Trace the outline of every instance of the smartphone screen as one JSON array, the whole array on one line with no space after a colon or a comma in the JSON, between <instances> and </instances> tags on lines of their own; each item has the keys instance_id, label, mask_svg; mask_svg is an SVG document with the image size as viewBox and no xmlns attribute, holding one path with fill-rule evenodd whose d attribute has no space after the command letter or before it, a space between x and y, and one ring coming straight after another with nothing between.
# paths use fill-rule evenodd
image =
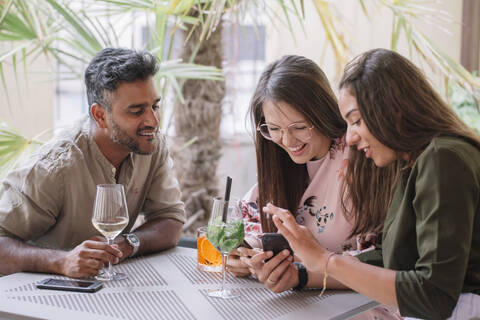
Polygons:
<instances>
[{"instance_id":1,"label":"smartphone screen","mask_svg":"<svg viewBox=\"0 0 480 320\"><path fill-rule=\"evenodd\" d=\"M96 281L74 280L55 279L53 278L49 278L42 281L36 285L38 288L42 289L61 290L83 292L93 292L97 291L103 287L103 283Z\"/></svg>"},{"instance_id":2,"label":"smartphone screen","mask_svg":"<svg viewBox=\"0 0 480 320\"><path fill-rule=\"evenodd\" d=\"M84 288L88 287L92 285L92 282L82 281L69 280L51 279L47 279L49 280L43 284L47 285L62 286L66 286L80 288Z\"/></svg>"}]
</instances>

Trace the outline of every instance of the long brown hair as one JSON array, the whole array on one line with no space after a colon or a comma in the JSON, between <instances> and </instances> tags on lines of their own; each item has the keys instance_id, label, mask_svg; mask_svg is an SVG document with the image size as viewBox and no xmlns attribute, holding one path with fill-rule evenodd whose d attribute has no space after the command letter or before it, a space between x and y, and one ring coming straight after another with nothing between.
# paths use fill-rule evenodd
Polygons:
<instances>
[{"instance_id":1,"label":"long brown hair","mask_svg":"<svg viewBox=\"0 0 480 320\"><path fill-rule=\"evenodd\" d=\"M392 198L393 189L402 175L435 137L444 135L460 137L480 148L480 138L462 122L452 110L440 97L417 67L398 53L384 49L374 49L358 56L347 65L339 85L340 89L347 90L356 100L362 119L371 133L379 142L398 153L407 153L410 159L408 163L399 156L396 162L387 167L381 168L375 166L372 160L366 159L362 152L351 147L349 164L342 187L344 201L350 200L353 207L350 213L355 219L352 235L382 229L384 220Z\"/></svg>"},{"instance_id":2,"label":"long brown hair","mask_svg":"<svg viewBox=\"0 0 480 320\"><path fill-rule=\"evenodd\" d=\"M250 103L249 113L254 129L259 124L264 123L263 104L267 101L286 103L303 115L307 121L313 125L316 130L328 138L335 139L343 136L346 131L346 124L340 114L336 98L324 73L314 62L304 57L291 55L285 56L269 65L262 74ZM300 200L308 184L308 172L305 164L296 164L290 157L287 152L275 143L262 137L259 132L255 130L255 142L257 162L258 188L259 193L258 204L264 233L276 230L272 222L264 218L263 207L268 201L280 207L287 208L295 215Z\"/></svg>"}]
</instances>

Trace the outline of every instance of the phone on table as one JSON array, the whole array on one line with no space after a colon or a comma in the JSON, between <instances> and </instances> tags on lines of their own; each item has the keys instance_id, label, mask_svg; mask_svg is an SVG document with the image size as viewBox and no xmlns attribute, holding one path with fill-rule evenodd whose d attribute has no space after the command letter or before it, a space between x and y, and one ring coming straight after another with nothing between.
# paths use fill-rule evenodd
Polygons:
<instances>
[{"instance_id":1,"label":"phone on table","mask_svg":"<svg viewBox=\"0 0 480 320\"><path fill-rule=\"evenodd\" d=\"M103 288L103 284L98 281L76 280L70 280L60 279L48 278L43 280L36 284L36 287L40 289L61 290L67 291L86 292L92 293L97 291Z\"/></svg>"},{"instance_id":2,"label":"phone on table","mask_svg":"<svg viewBox=\"0 0 480 320\"><path fill-rule=\"evenodd\" d=\"M291 255L293 256L293 251L290 246L288 242L282 234L278 233L264 233L261 238L262 242L263 250L264 252L269 251L273 251L273 256L265 261L265 263L282 251L286 249L288 249L289 250Z\"/></svg>"}]
</instances>

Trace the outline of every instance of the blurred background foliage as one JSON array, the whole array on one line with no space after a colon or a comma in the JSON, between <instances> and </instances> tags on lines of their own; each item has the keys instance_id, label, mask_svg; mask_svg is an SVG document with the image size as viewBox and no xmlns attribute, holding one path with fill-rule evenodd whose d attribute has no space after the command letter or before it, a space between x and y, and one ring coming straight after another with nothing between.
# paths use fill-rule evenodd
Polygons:
<instances>
[{"instance_id":1,"label":"blurred background foliage","mask_svg":"<svg viewBox=\"0 0 480 320\"><path fill-rule=\"evenodd\" d=\"M473 96L471 92L453 82L450 82L448 89L448 99L452 107L455 111L466 124L480 134L480 116L479 107L480 95L480 91L475 92Z\"/></svg>"},{"instance_id":2,"label":"blurred background foliage","mask_svg":"<svg viewBox=\"0 0 480 320\"><path fill-rule=\"evenodd\" d=\"M292 37L297 36L292 27L293 22L304 24L305 16L305 0L0 0L0 41L3 45L0 54L0 77L3 84L1 91L10 100L4 73L4 65L11 66L19 78L21 69L25 72L23 76L28 80L29 64L40 56L46 56L51 64L52 74L58 74L61 81L80 78L86 65L97 51L105 47L119 45L119 36L138 19L147 19L149 31L145 49L155 53L162 63L157 79L160 91L164 96L170 88L178 101L183 102L183 87L186 79L223 81L222 69L215 66L196 64L195 59L204 41L215 32L225 18L236 24L248 19L255 21L256 17L250 14L252 7L264 12L270 24L288 26ZM439 27L448 29L448 24L454 23L447 13L435 10L429 5L436 0L359 0L364 16L373 17L382 7L390 10L394 17L391 29L391 49L396 50L400 39L407 42L411 54L415 53L433 70L442 74L448 89L443 94L466 123L479 130L479 114L477 104L480 81L453 59L440 50L434 42L415 26L415 21L426 20ZM334 1L308 0L313 2L327 40L326 45L332 49L335 57L337 74L340 74L345 64L353 56L349 47L351 38L348 24L342 18ZM0 132L0 176L13 167L24 150L29 150L40 142L35 139L27 139L12 130L3 121ZM200 36L195 37L195 44L190 56L182 61L173 57L182 55L175 53L175 41L180 35L180 43L187 44L195 30L200 30ZM187 144L195 143L197 137L191 137ZM118 21L124 21L121 28ZM54 73L58 69L63 71Z\"/></svg>"}]
</instances>

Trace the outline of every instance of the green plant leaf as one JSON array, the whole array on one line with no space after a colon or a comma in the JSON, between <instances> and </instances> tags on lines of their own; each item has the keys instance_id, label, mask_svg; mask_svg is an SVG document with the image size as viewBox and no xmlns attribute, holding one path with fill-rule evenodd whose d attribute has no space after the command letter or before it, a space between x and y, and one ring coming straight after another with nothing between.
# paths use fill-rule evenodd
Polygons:
<instances>
[{"instance_id":1,"label":"green plant leaf","mask_svg":"<svg viewBox=\"0 0 480 320\"><path fill-rule=\"evenodd\" d=\"M72 11L65 7L64 7L54 0L45 0L62 16L63 16L68 23L75 29L82 38L86 40L95 51L98 51L102 49L102 45L98 41L93 35L85 24L77 22L82 20L79 16Z\"/></svg>"},{"instance_id":2,"label":"green plant leaf","mask_svg":"<svg viewBox=\"0 0 480 320\"><path fill-rule=\"evenodd\" d=\"M6 173L7 173L17 165L22 158L30 153L38 147L42 143L34 139L27 139L12 129L4 122L0 122L0 179L4 177Z\"/></svg>"}]
</instances>

